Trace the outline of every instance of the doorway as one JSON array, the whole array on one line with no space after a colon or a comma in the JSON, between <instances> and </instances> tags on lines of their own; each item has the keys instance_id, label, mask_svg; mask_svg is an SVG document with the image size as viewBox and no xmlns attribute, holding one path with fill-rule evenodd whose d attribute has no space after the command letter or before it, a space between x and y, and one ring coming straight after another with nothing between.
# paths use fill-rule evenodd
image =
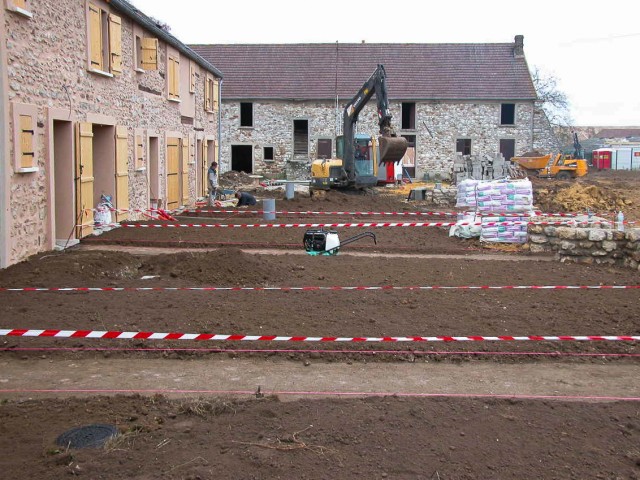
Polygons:
<instances>
[{"instance_id":1,"label":"doorway","mask_svg":"<svg viewBox=\"0 0 640 480\"><path fill-rule=\"evenodd\" d=\"M115 143L115 126L93 124L93 164L94 180L93 203L90 207L95 208L101 201L101 196L106 195L110 196L114 206L116 199Z\"/></svg>"},{"instance_id":2,"label":"doorway","mask_svg":"<svg viewBox=\"0 0 640 480\"><path fill-rule=\"evenodd\" d=\"M242 172L249 174L253 174L253 146L249 145L231 145L231 164L232 170Z\"/></svg>"},{"instance_id":3,"label":"doorway","mask_svg":"<svg viewBox=\"0 0 640 480\"><path fill-rule=\"evenodd\" d=\"M74 169L73 144L74 140L73 122L53 120L53 162L52 169L54 177L52 183L53 187L54 221L52 236L57 247L65 248L76 243L75 228Z\"/></svg>"}]
</instances>

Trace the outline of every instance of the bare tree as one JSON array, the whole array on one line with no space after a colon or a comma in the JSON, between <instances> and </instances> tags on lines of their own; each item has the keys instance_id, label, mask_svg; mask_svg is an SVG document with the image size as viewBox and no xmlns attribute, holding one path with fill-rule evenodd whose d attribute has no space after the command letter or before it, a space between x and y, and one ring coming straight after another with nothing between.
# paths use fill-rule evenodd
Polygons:
<instances>
[{"instance_id":1,"label":"bare tree","mask_svg":"<svg viewBox=\"0 0 640 480\"><path fill-rule=\"evenodd\" d=\"M565 93L558 88L558 81L556 77L541 71L538 67L535 67L531 73L533 83L536 90L541 107L545 112L552 126L557 127L564 127L571 126L573 123L570 111L570 105Z\"/></svg>"}]
</instances>

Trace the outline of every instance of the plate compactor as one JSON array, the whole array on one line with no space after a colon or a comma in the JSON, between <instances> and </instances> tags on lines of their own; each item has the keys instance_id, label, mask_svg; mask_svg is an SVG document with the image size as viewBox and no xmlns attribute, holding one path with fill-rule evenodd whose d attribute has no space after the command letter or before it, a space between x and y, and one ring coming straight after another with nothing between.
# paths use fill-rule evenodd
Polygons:
<instances>
[{"instance_id":1,"label":"plate compactor","mask_svg":"<svg viewBox=\"0 0 640 480\"><path fill-rule=\"evenodd\" d=\"M305 231L303 242L305 250L309 254L314 256L321 255L337 255L339 251L340 247L356 241L365 237L372 237L375 245L377 243L375 234L371 232L365 232L340 242L337 231L333 230L315 229Z\"/></svg>"}]
</instances>

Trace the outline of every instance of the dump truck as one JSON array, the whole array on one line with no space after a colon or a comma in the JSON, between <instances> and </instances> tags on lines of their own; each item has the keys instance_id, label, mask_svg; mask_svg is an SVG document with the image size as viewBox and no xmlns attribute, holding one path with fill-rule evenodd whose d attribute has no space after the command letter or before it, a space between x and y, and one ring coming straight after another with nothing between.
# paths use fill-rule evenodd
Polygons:
<instances>
[{"instance_id":1,"label":"dump truck","mask_svg":"<svg viewBox=\"0 0 640 480\"><path fill-rule=\"evenodd\" d=\"M572 157L573 155L558 153L552 153L546 155L513 157L511 159L512 164L518 166L525 174L545 178L555 178L561 180L567 180L583 176L588 173L588 167L587 160Z\"/></svg>"}]
</instances>

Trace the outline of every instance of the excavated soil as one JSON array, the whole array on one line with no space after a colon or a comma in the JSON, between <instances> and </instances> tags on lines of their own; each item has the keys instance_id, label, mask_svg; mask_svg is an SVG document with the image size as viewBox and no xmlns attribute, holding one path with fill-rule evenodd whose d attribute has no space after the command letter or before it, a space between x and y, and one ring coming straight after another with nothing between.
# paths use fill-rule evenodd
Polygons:
<instances>
[{"instance_id":1,"label":"excavated soil","mask_svg":"<svg viewBox=\"0 0 640 480\"><path fill-rule=\"evenodd\" d=\"M640 479L640 417L637 401L610 401L483 398L475 396L436 398L393 397L304 399L285 402L268 395L234 397L100 396L49 393L50 398L30 399L29 392L3 392L0 384L0 447L5 452L2 478L137 478L197 479L324 478L471 479L483 478ZM363 291L204 291L0 292L1 328L138 331L299 336L357 336L640 335L640 289L472 290L383 290ZM300 256L303 228L199 228L121 228L84 240L79 248L38 256L0 272L0 287L210 287L570 285L637 285L637 271L607 267L563 264L513 249L507 254L478 242L449 238L445 229L418 227L339 230L342 239L366 230L376 232L377 246L369 239L347 246L335 257ZM35 358L68 361L96 358L108 365L109 358L155 359L159 362L187 362L190 358L209 359L214 369L219 355L251 359L268 365L275 358L341 364L368 362L524 363L546 369L562 364L636 365L640 352L637 342L460 342L375 345L387 353L369 354L372 345L359 343L286 345L300 351L284 354L259 350L280 347L268 343L178 344L174 341L32 338L3 336L0 357L10 372L11 364ZM277 209L337 211L420 211L434 206L404 202L394 195L357 196L332 192L323 199L278 200ZM102 448L75 450L54 445L56 437L70 428L93 423L115 424L121 435ZM121 245L221 247L160 255L136 255L117 250ZM187 223L266 223L254 217L202 213ZM449 258L350 256L348 251L447 254ZM282 249L280 256L250 253L250 247L258 245ZM82 245L99 243L112 251L83 251ZM122 378L121 388L135 389L135 379ZM351 221L358 216L327 216L319 218ZM596 182L625 182L616 178L594 178ZM631 182L619 191L636 189Z\"/></svg>"}]
</instances>

